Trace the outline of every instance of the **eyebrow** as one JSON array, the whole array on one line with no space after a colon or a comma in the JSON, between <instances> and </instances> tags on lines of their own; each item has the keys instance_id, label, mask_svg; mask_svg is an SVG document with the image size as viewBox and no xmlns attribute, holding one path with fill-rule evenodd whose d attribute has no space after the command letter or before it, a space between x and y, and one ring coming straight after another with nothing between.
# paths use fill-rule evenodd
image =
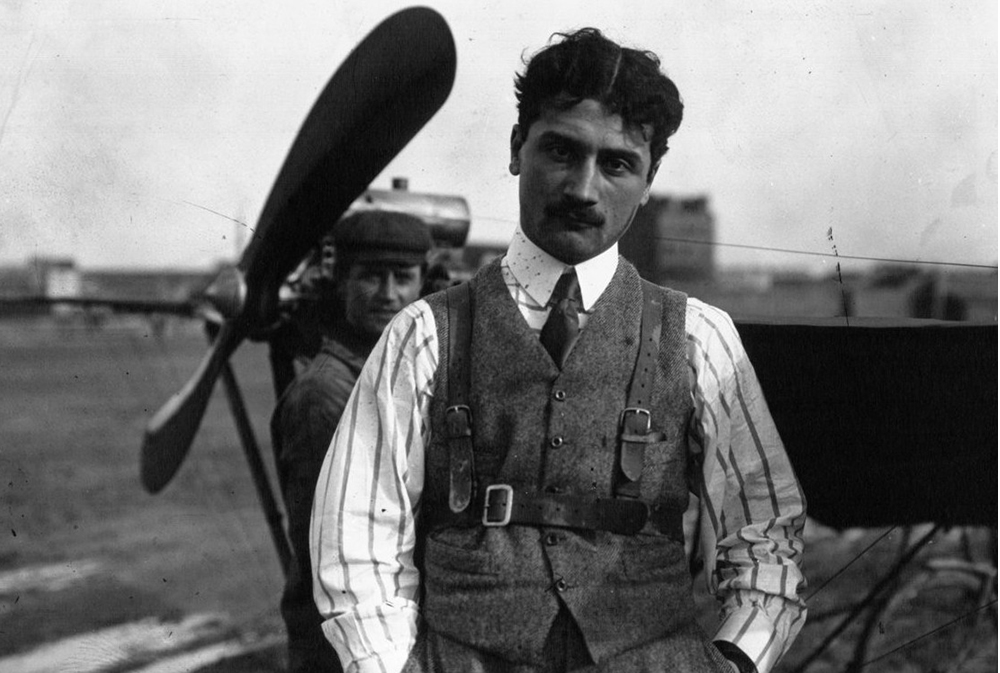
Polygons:
<instances>
[{"instance_id":1,"label":"eyebrow","mask_svg":"<svg viewBox=\"0 0 1000 673\"><path fill-rule=\"evenodd\" d=\"M641 165L642 161L642 156L640 152L626 148L602 148L597 151L599 156L607 157L625 160L636 166ZM587 146L587 144L572 136L551 129L543 132L539 137L538 143L556 141L565 143L574 148L582 148Z\"/></svg>"}]
</instances>

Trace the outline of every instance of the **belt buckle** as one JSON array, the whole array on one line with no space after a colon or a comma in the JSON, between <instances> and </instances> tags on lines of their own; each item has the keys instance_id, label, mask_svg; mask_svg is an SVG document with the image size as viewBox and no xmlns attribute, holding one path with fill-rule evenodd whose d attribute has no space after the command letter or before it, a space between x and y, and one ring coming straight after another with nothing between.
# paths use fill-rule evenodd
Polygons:
<instances>
[{"instance_id":1,"label":"belt buckle","mask_svg":"<svg viewBox=\"0 0 1000 673\"><path fill-rule=\"evenodd\" d=\"M622 428L631 434L647 434L651 428L651 414L649 410L637 407L627 408L621 413L621 424ZM631 428L629 421L634 418L644 416L644 427L640 428Z\"/></svg>"},{"instance_id":2,"label":"belt buckle","mask_svg":"<svg viewBox=\"0 0 1000 673\"><path fill-rule=\"evenodd\" d=\"M502 527L508 525L511 519L513 499L513 489L510 485L504 484L495 484L487 486L485 493L482 521L483 526L490 527ZM500 503L495 503L494 494L502 493L506 495ZM494 509L502 508L502 515L498 518Z\"/></svg>"}]
</instances>

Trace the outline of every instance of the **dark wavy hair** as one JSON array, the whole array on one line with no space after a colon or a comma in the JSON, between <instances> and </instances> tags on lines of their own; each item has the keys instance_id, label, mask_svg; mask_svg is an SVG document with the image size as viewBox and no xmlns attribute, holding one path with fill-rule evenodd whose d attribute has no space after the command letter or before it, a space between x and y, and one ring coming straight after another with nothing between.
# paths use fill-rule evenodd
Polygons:
<instances>
[{"instance_id":1,"label":"dark wavy hair","mask_svg":"<svg viewBox=\"0 0 1000 673\"><path fill-rule=\"evenodd\" d=\"M552 37L562 37L561 41L546 46L528 60L524 72L515 75L515 91L518 104L518 123L525 137L531 124L539 118L544 108L569 109L585 99L597 100L610 113L620 115L627 127L642 129L647 126L653 130L650 136L651 171L667 151L667 140L679 128L683 115L683 106L677 86L661 71L659 58L652 52L623 47L605 37L597 28L584 28L570 33L557 33Z\"/></svg>"}]
</instances>

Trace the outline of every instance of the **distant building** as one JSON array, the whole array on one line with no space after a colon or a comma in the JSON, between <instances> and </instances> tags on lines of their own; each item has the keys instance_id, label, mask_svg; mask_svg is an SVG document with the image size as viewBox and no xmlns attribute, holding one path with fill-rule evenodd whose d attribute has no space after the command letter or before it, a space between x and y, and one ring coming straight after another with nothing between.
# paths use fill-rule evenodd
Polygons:
<instances>
[{"instance_id":1,"label":"distant building","mask_svg":"<svg viewBox=\"0 0 1000 673\"><path fill-rule=\"evenodd\" d=\"M4 301L0 306L0 317L14 317L24 315L32 315L52 311L65 313L65 306L49 303L34 303L24 300L34 298L41 300L48 300L79 297L81 293L81 274L72 258L36 256L32 258L24 265L0 268L0 301Z\"/></svg>"},{"instance_id":2,"label":"distant building","mask_svg":"<svg viewBox=\"0 0 1000 673\"><path fill-rule=\"evenodd\" d=\"M23 265L0 268L0 297L23 297L27 296L53 298L80 296L81 278L74 260L68 257L53 257L35 256Z\"/></svg>"},{"instance_id":3,"label":"distant building","mask_svg":"<svg viewBox=\"0 0 1000 673\"><path fill-rule=\"evenodd\" d=\"M0 268L0 299L31 296L39 296L43 294L38 276L28 266L5 266Z\"/></svg>"},{"instance_id":4,"label":"distant building","mask_svg":"<svg viewBox=\"0 0 1000 673\"><path fill-rule=\"evenodd\" d=\"M183 303L200 294L218 274L219 269L189 270L165 269L80 269L72 258L34 257L23 265L0 267L0 318L15 318L51 314L63 317L84 314L88 316L106 316L119 310L126 312L148 312L137 308L122 307L122 303L169 302Z\"/></svg>"},{"instance_id":5,"label":"distant building","mask_svg":"<svg viewBox=\"0 0 1000 673\"><path fill-rule=\"evenodd\" d=\"M631 227L619 242L620 253L632 262L644 278L658 284L668 284L672 280L710 280L715 275L715 218L708 208L708 197L680 198L665 196L653 196L638 211Z\"/></svg>"},{"instance_id":6,"label":"distant building","mask_svg":"<svg viewBox=\"0 0 1000 673\"><path fill-rule=\"evenodd\" d=\"M40 258L35 260L35 268L40 270L42 281L42 285L44 296L51 299L60 298L75 298L80 296L81 290L81 274L73 258Z\"/></svg>"},{"instance_id":7,"label":"distant building","mask_svg":"<svg viewBox=\"0 0 1000 673\"><path fill-rule=\"evenodd\" d=\"M955 297L963 302L964 312L964 318L969 320L997 322L998 316L998 281L997 271L981 271L955 272L947 274L939 274L936 297L945 297L945 307L949 297Z\"/></svg>"},{"instance_id":8,"label":"distant building","mask_svg":"<svg viewBox=\"0 0 1000 673\"><path fill-rule=\"evenodd\" d=\"M932 271L915 266L891 265L876 268L869 273L853 280L851 290L853 309L852 315L865 316L922 318L953 320L997 321L997 271Z\"/></svg>"},{"instance_id":9,"label":"distant building","mask_svg":"<svg viewBox=\"0 0 1000 673\"><path fill-rule=\"evenodd\" d=\"M814 279L795 274L783 273L764 274L760 272L747 273L743 270L718 272L715 278L702 280L670 280L668 286L726 311L735 318L790 318L835 317L845 315L845 294L836 279Z\"/></svg>"},{"instance_id":10,"label":"distant building","mask_svg":"<svg viewBox=\"0 0 1000 673\"><path fill-rule=\"evenodd\" d=\"M149 301L168 301L183 302L202 292L218 274L219 268L199 270L156 269L89 269L81 274L82 296L116 300Z\"/></svg>"}]
</instances>

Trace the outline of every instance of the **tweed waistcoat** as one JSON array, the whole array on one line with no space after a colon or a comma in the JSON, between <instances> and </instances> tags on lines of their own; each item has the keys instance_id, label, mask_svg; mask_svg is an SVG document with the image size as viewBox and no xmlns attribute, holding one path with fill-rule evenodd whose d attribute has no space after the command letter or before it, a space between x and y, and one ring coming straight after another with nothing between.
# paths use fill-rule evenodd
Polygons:
<instances>
[{"instance_id":1,"label":"tweed waistcoat","mask_svg":"<svg viewBox=\"0 0 1000 673\"><path fill-rule=\"evenodd\" d=\"M672 638L687 639L695 618L683 541L658 534L626 536L603 531L516 525L494 528L472 525L423 530L423 614L430 629L513 662L535 662L561 603L567 607L582 631L592 658L598 662L645 643ZM637 357L642 304L642 284L633 267L621 258L613 279L596 304L563 370L559 370L521 315L505 286L497 260L472 279L472 348L469 405L472 410L476 477L479 483L505 483L516 489L612 498L620 419ZM647 446L641 481L641 498L681 516L688 503L686 428L692 408L685 353L685 295L657 287L663 307L660 352L654 379L652 427L662 440ZM447 403L448 327L446 302L440 293L427 298L437 322L440 350L431 410L432 436L426 459L423 512L448 506L449 452L443 418Z\"/></svg>"}]
</instances>

